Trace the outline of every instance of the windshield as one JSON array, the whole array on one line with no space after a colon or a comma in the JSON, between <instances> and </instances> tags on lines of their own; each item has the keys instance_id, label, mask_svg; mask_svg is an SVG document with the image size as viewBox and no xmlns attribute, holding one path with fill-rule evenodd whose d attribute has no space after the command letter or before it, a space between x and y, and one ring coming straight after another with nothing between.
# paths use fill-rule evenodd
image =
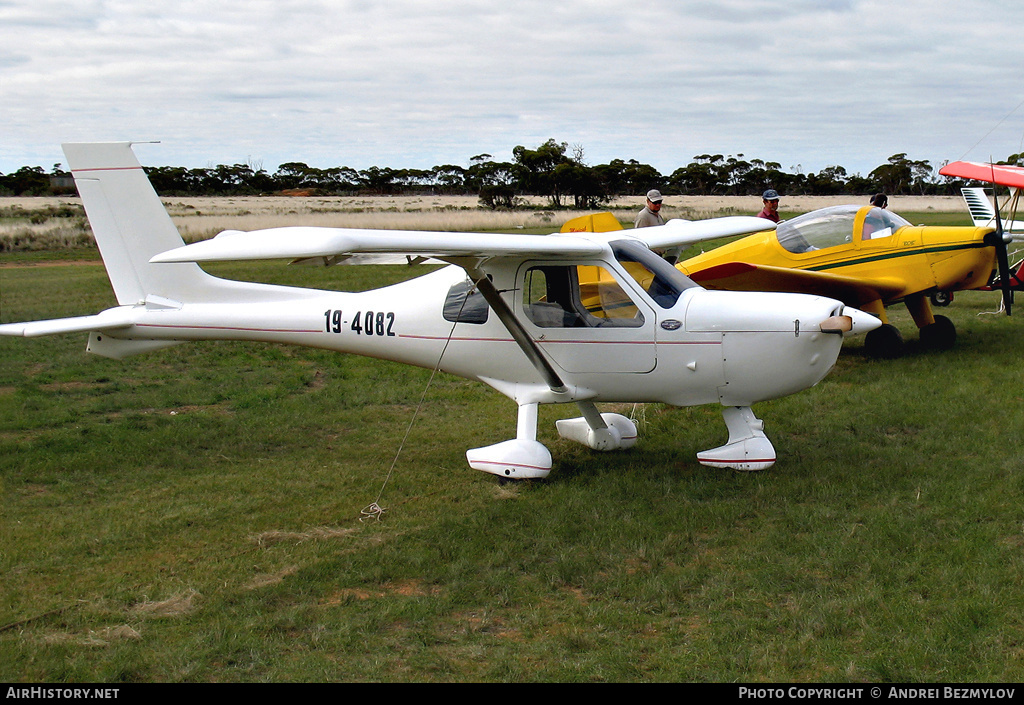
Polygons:
<instances>
[{"instance_id":1,"label":"windshield","mask_svg":"<svg viewBox=\"0 0 1024 705\"><path fill-rule=\"evenodd\" d=\"M613 254L627 272L655 303L664 308L668 309L674 306L685 289L699 286L668 262L638 242L626 240L619 240L610 243Z\"/></svg>"},{"instance_id":2,"label":"windshield","mask_svg":"<svg viewBox=\"0 0 1024 705\"><path fill-rule=\"evenodd\" d=\"M865 207L853 205L845 205L816 210L780 224L776 231L778 241L787 251L798 254L836 246L852 242L857 215ZM878 208L871 208L864 220L862 240L877 239L891 235L899 228L911 224L893 212Z\"/></svg>"},{"instance_id":3,"label":"windshield","mask_svg":"<svg viewBox=\"0 0 1024 705\"><path fill-rule=\"evenodd\" d=\"M872 208L865 216L862 232L862 240L875 240L891 236L898 228L910 225L910 223L901 217L887 210L879 208Z\"/></svg>"}]
</instances>

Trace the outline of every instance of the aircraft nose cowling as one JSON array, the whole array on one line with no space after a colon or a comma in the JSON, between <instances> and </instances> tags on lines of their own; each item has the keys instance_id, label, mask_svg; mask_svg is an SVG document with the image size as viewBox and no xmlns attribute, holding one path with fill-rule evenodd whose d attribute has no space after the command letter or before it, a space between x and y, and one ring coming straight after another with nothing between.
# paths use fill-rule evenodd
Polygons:
<instances>
[{"instance_id":1,"label":"aircraft nose cowling","mask_svg":"<svg viewBox=\"0 0 1024 705\"><path fill-rule=\"evenodd\" d=\"M691 301L686 313L686 330L698 332L710 331L725 332L787 332L793 335L800 333L820 332L822 323L831 318L857 309L846 309L840 301L824 297L804 294L754 292L703 291Z\"/></svg>"},{"instance_id":2,"label":"aircraft nose cowling","mask_svg":"<svg viewBox=\"0 0 1024 705\"><path fill-rule=\"evenodd\" d=\"M752 292L703 292L692 301L687 310L686 323L688 331L721 333L725 384L719 388L719 400L725 406L742 406L787 395L812 386L824 378L834 365L842 345L843 336L823 331L822 324L845 313L841 302L823 297L799 294ZM851 327L856 329L861 321L861 316L851 316Z\"/></svg>"}]
</instances>

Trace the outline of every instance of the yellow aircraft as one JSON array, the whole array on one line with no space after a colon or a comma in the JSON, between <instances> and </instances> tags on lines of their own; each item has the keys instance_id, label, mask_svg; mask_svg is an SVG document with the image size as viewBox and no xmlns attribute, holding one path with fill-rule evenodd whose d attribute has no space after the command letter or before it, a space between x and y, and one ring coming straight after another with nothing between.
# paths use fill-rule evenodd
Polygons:
<instances>
[{"instance_id":1,"label":"yellow aircraft","mask_svg":"<svg viewBox=\"0 0 1024 705\"><path fill-rule=\"evenodd\" d=\"M780 223L776 229L756 233L678 263L676 268L707 289L812 293L833 298L877 316L884 324L866 335L865 348L872 357L898 357L903 349L903 336L887 319L885 307L898 302L905 303L920 331L921 342L930 348L947 349L955 343L956 331L950 319L933 313L929 296L934 292L981 288L988 283L997 265L999 244L1006 253L1000 228L976 227L915 226L896 214L878 207L849 205L820 209ZM605 217L585 216L565 224L566 229L614 228Z\"/></svg>"}]
</instances>

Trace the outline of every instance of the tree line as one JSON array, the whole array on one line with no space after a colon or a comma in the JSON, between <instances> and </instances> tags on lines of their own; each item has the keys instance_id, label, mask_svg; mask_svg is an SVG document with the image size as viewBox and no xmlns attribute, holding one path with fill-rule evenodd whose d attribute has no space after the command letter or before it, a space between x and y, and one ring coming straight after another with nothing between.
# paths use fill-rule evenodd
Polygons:
<instances>
[{"instance_id":1,"label":"tree line","mask_svg":"<svg viewBox=\"0 0 1024 705\"><path fill-rule=\"evenodd\" d=\"M481 205L491 208L515 208L526 195L548 197L551 208L570 207L592 210L619 196L641 196L654 187L666 195L759 195L769 187L787 195L859 195L882 192L892 195L957 195L964 181L940 176L929 161L909 159L906 153L896 154L864 176L848 173L844 166L829 166L816 173L803 173L799 165L784 171L779 163L747 158L742 155L703 154L666 175L646 163L619 159L593 166L587 164L583 148L551 139L533 149L517 145L512 151L513 161L495 161L489 153L470 157L468 166L448 164L426 169L398 169L375 166L361 170L346 167L316 168L301 162L282 163L272 174L257 164L222 165L193 169L169 166L144 168L160 196L228 196L285 194L302 195L394 195L428 193L451 195L478 195ZM75 192L70 176L56 163L49 173L41 167L23 167L8 175L0 174L0 195L33 196ZM1024 165L1024 153L1011 155L1000 163Z\"/></svg>"}]
</instances>

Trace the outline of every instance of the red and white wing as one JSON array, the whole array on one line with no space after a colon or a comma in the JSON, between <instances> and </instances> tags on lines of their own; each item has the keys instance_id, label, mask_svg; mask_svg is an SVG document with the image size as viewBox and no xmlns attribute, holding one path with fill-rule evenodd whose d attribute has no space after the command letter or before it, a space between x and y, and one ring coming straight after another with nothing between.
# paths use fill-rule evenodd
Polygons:
<instances>
[{"instance_id":1,"label":"red and white wing","mask_svg":"<svg viewBox=\"0 0 1024 705\"><path fill-rule=\"evenodd\" d=\"M946 165L938 170L941 175L975 180L1018 189L1024 188L1024 167L986 163L961 161L956 161Z\"/></svg>"}]
</instances>

